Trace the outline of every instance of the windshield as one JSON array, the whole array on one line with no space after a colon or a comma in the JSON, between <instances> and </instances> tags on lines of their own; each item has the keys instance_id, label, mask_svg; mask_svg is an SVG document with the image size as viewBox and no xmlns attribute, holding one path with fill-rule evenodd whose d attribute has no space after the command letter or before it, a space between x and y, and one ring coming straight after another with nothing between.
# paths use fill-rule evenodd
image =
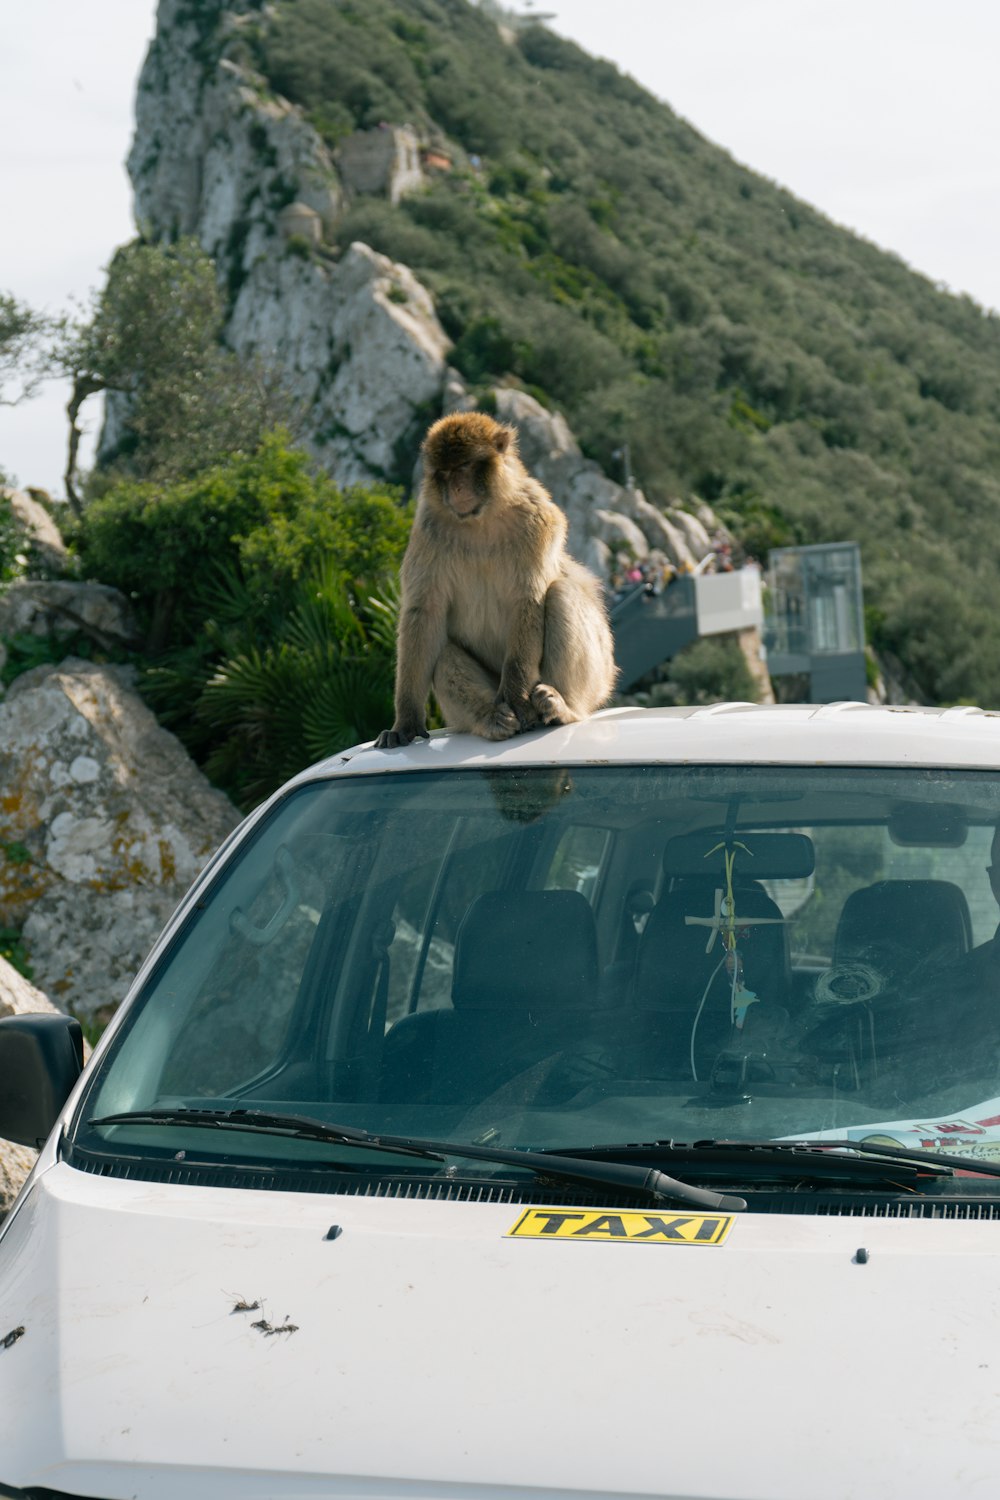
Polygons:
<instances>
[{"instance_id":1,"label":"windshield","mask_svg":"<svg viewBox=\"0 0 1000 1500\"><path fill-rule=\"evenodd\" d=\"M853 1137L974 1155L1000 1153L1000 963L992 847L1000 806L1000 777L992 773L905 769L640 765L356 775L309 785L288 795L216 875L138 998L93 1079L78 1115L77 1139L98 1151L224 1150L226 1157L292 1163L331 1157L328 1142L227 1131L224 1147L181 1124L87 1126L88 1118L161 1108L254 1108L404 1135L547 1150L614 1143L714 1138Z\"/></svg>"}]
</instances>

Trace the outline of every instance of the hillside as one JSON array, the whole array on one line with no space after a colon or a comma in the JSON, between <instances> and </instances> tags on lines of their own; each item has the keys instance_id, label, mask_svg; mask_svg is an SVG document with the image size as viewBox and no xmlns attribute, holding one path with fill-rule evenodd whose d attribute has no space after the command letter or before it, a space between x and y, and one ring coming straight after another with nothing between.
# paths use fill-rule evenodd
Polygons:
<instances>
[{"instance_id":1,"label":"hillside","mask_svg":"<svg viewBox=\"0 0 1000 1500\"><path fill-rule=\"evenodd\" d=\"M512 379L566 415L587 454L620 475L615 453L627 441L637 482L656 504L696 495L711 502L759 557L773 544L854 538L862 544L871 641L898 654L927 700L1000 704L1000 634L990 608L1000 577L1000 320L965 299L943 293L899 260L839 228L772 183L743 168L627 77L539 26L500 31L491 16L462 0L283 0L265 9L245 3L237 36L214 4L174 7L200 31L201 66L210 67L222 54L258 71L270 92L297 104L335 159L352 131L407 121L432 155L423 186L393 204L386 197L344 195L333 236L340 249L358 240L409 266L434 295L438 316L455 346L449 357L474 387Z\"/></svg>"}]
</instances>

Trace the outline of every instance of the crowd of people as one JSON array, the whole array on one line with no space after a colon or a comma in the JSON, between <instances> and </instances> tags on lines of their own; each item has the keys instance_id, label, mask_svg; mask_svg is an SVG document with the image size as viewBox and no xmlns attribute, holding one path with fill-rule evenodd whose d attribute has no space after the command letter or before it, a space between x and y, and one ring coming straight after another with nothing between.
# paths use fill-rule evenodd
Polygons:
<instances>
[{"instance_id":1,"label":"crowd of people","mask_svg":"<svg viewBox=\"0 0 1000 1500\"><path fill-rule=\"evenodd\" d=\"M619 554L610 579L611 594L617 601L640 585L648 596L659 596L679 577L686 575L734 571L736 564L733 557L732 543L724 531L713 533L711 550L696 566L686 559L677 565L658 549L653 549L645 558L637 559Z\"/></svg>"}]
</instances>

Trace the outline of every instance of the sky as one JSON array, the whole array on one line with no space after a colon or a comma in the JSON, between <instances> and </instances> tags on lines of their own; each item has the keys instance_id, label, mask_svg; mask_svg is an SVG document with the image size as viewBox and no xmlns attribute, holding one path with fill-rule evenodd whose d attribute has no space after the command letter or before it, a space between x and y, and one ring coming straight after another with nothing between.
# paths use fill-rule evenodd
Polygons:
<instances>
[{"instance_id":1,"label":"sky","mask_svg":"<svg viewBox=\"0 0 1000 1500\"><path fill-rule=\"evenodd\" d=\"M935 282L1000 311L1000 95L995 70L1000 51L1000 6L993 0L723 0L523 0L514 9L554 12L551 27L596 54L611 59L737 160L781 184L837 222L895 253ZM0 17L4 83L0 96L0 181L5 212L0 260L0 290L53 314L86 307L115 248L134 234L125 163L131 137L135 84L155 22L155 0L8 0ZM0 469L18 481L63 495L66 387L53 381L36 398L12 408L0 407ZM99 401L84 407L84 464L89 460L100 417Z\"/></svg>"}]
</instances>

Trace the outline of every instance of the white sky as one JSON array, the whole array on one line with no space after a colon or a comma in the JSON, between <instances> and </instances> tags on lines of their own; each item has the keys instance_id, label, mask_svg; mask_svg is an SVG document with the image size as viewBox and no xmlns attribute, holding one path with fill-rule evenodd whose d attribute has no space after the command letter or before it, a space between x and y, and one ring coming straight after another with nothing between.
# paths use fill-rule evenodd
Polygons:
<instances>
[{"instance_id":1,"label":"white sky","mask_svg":"<svg viewBox=\"0 0 1000 1500\"><path fill-rule=\"evenodd\" d=\"M533 9L555 11L554 29L617 63L737 159L787 187L835 220L902 256L914 268L991 308L1000 309L1000 92L995 76L1000 49L1000 4L995 0L553 0L536 0ZM154 23L156 0L7 0L0 22L5 77L0 96L0 180L4 210L0 288L48 312L68 311L73 298L85 304L116 246L132 236L131 199L124 164L130 142L135 83ZM62 495L66 390L50 385L42 395L13 409L0 408L0 470ZM100 410L92 401L88 426L96 429Z\"/></svg>"}]
</instances>

